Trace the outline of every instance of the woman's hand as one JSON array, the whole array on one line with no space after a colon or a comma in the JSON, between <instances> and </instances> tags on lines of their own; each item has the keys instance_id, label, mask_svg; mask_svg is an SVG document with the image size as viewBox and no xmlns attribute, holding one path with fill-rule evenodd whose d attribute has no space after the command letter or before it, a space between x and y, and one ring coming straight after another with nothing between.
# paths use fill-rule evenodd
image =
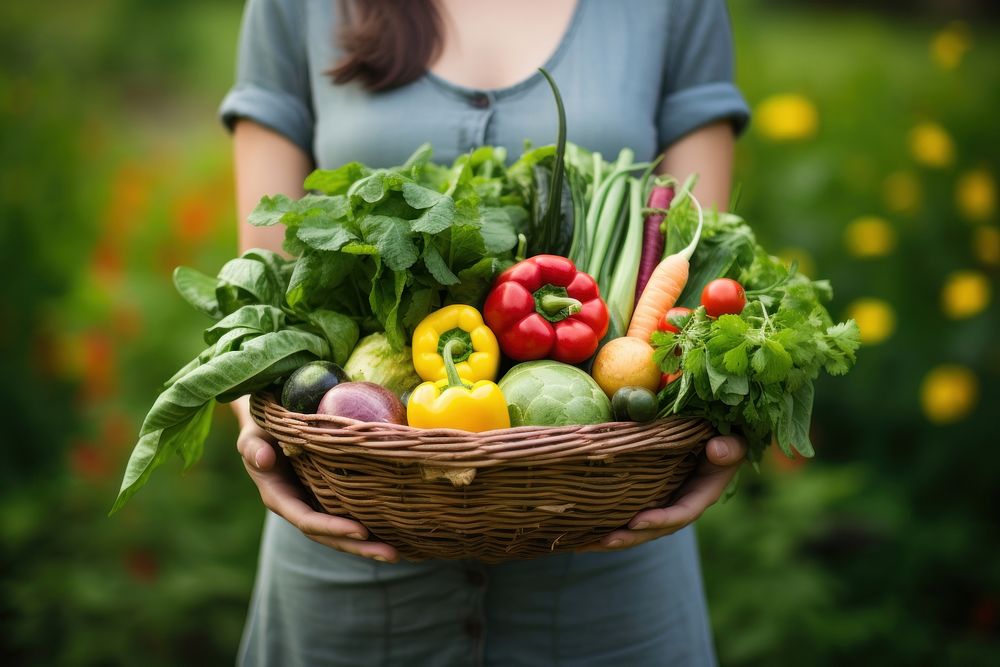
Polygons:
<instances>
[{"instance_id":1,"label":"woman's hand","mask_svg":"<svg viewBox=\"0 0 1000 667\"><path fill-rule=\"evenodd\" d=\"M278 453L277 446L268 433L251 421L245 421L238 438L237 446L249 475L257 487L264 505L300 530L311 540L340 551L384 562L396 562L399 558L398 552L388 544L366 540L369 535L368 531L361 523L315 511L307 503L301 487L286 458Z\"/></svg>"},{"instance_id":2,"label":"woman's hand","mask_svg":"<svg viewBox=\"0 0 1000 667\"><path fill-rule=\"evenodd\" d=\"M607 535L598 542L582 547L578 551L612 551L633 546L671 534L694 522L705 510L719 499L743 462L746 454L746 443L742 438L735 436L715 436L706 445L706 457L691 479L686 482L675 502L668 507L641 511L628 523L628 529L617 530Z\"/></svg>"}]
</instances>

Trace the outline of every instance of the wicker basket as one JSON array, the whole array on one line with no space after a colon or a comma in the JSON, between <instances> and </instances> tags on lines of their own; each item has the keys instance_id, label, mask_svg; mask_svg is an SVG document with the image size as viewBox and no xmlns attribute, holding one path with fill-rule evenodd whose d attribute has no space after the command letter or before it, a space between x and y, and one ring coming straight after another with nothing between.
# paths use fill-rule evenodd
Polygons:
<instances>
[{"instance_id":1,"label":"wicker basket","mask_svg":"<svg viewBox=\"0 0 1000 667\"><path fill-rule=\"evenodd\" d=\"M291 413L265 395L255 395L250 404L256 423L276 437L304 485L312 491L319 507L329 513L354 518L367 526L374 537L395 546L406 559L473 559L490 563L534 557L587 545L626 523L637 511L663 505L692 469L713 431L703 420L676 417L645 424L623 422L561 427L523 427L478 433L446 429L424 430L384 423L366 423L338 417Z\"/></svg>"}]
</instances>

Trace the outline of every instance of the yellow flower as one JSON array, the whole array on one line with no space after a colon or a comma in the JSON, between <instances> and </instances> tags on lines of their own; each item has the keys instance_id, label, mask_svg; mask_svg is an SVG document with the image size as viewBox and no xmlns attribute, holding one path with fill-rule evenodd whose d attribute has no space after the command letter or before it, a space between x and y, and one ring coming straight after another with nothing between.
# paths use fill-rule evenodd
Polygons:
<instances>
[{"instance_id":1,"label":"yellow flower","mask_svg":"<svg viewBox=\"0 0 1000 667\"><path fill-rule=\"evenodd\" d=\"M806 97L796 94L776 94L765 99L757 107L755 117L756 128L767 138L776 141L798 140L815 136L818 126L818 112L814 104Z\"/></svg>"},{"instance_id":2,"label":"yellow flower","mask_svg":"<svg viewBox=\"0 0 1000 667\"><path fill-rule=\"evenodd\" d=\"M932 422L938 424L950 423L961 420L973 410L977 401L978 385L976 378L970 370L962 366L945 364L935 367L925 377L921 386L921 403L925 416Z\"/></svg>"},{"instance_id":3,"label":"yellow flower","mask_svg":"<svg viewBox=\"0 0 1000 667\"><path fill-rule=\"evenodd\" d=\"M851 303L847 309L847 318L855 320L859 327L861 342L866 345L873 345L884 341L894 333L896 322L895 314L891 306L884 300L873 298L862 298Z\"/></svg>"},{"instance_id":4,"label":"yellow flower","mask_svg":"<svg viewBox=\"0 0 1000 667\"><path fill-rule=\"evenodd\" d=\"M911 171L898 171L888 175L883 182L883 198L888 209L895 213L911 214L917 212L921 204L921 186L915 173Z\"/></svg>"},{"instance_id":5,"label":"yellow flower","mask_svg":"<svg viewBox=\"0 0 1000 667\"><path fill-rule=\"evenodd\" d=\"M979 226L974 230L973 237L973 252L979 261L990 266L996 266L1000 265L1000 229L992 226Z\"/></svg>"},{"instance_id":6,"label":"yellow flower","mask_svg":"<svg viewBox=\"0 0 1000 667\"><path fill-rule=\"evenodd\" d=\"M949 134L941 125L931 122L924 122L912 128L909 138L910 151L914 159L919 163L927 167L942 168L949 166L953 163L955 155L954 144Z\"/></svg>"},{"instance_id":7,"label":"yellow flower","mask_svg":"<svg viewBox=\"0 0 1000 667\"><path fill-rule=\"evenodd\" d=\"M941 300L944 313L952 319L959 319L971 317L981 312L988 306L991 296L991 288L988 278L979 271L957 271L948 277L942 290Z\"/></svg>"},{"instance_id":8,"label":"yellow flower","mask_svg":"<svg viewBox=\"0 0 1000 667\"><path fill-rule=\"evenodd\" d=\"M778 254L779 259L789 268L793 262L798 262L798 273L808 276L815 276L816 267L815 262L811 256L805 249L793 247L781 249Z\"/></svg>"},{"instance_id":9,"label":"yellow flower","mask_svg":"<svg viewBox=\"0 0 1000 667\"><path fill-rule=\"evenodd\" d=\"M895 232L888 222L883 219L872 216L865 216L856 219L848 225L845 231L845 242L849 253L856 257L865 258L880 257L889 254L895 246L896 240Z\"/></svg>"},{"instance_id":10,"label":"yellow flower","mask_svg":"<svg viewBox=\"0 0 1000 667\"><path fill-rule=\"evenodd\" d=\"M956 188L956 204L963 215L972 221L981 221L989 219L996 211L997 198L996 185L992 175L984 169L977 169L965 172L959 179Z\"/></svg>"},{"instance_id":11,"label":"yellow flower","mask_svg":"<svg viewBox=\"0 0 1000 667\"><path fill-rule=\"evenodd\" d=\"M971 37L967 25L960 21L955 21L934 35L930 43L931 56L934 62L941 68L947 70L952 70L958 67L967 51L971 48Z\"/></svg>"}]
</instances>

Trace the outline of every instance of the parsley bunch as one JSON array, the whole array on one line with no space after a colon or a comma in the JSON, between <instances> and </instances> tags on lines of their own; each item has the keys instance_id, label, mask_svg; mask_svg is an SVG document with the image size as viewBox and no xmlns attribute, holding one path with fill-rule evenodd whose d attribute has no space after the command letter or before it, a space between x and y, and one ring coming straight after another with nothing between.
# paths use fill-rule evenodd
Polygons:
<instances>
[{"instance_id":1,"label":"parsley bunch","mask_svg":"<svg viewBox=\"0 0 1000 667\"><path fill-rule=\"evenodd\" d=\"M773 439L789 457L796 451L809 458L814 454L809 434L814 392L813 381L821 371L841 376L853 366L860 335L854 320L835 324L822 303L833 296L827 281L813 281L798 273L795 266L787 268L756 245L752 264L741 272L740 281L747 290L748 303L741 314L710 318L700 305L679 325L679 333L657 332L652 337L656 361L664 373L682 372L679 378L660 391L661 416L680 414L706 418L722 433L738 432L748 439L750 460L757 462Z\"/></svg>"}]
</instances>

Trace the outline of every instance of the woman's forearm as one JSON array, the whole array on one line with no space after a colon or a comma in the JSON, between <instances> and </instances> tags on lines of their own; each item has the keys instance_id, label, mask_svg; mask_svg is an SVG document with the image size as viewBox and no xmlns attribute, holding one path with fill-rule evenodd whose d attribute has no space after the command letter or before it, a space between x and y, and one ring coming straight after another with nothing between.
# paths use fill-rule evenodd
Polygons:
<instances>
[{"instance_id":1,"label":"woman's forearm","mask_svg":"<svg viewBox=\"0 0 1000 667\"><path fill-rule=\"evenodd\" d=\"M731 124L727 121L720 121L702 127L683 137L666 149L658 171L672 175L682 181L695 172L699 176L694 191L700 203L706 208L716 208L721 211L728 209L731 189L733 158L735 139Z\"/></svg>"},{"instance_id":2,"label":"woman's forearm","mask_svg":"<svg viewBox=\"0 0 1000 667\"><path fill-rule=\"evenodd\" d=\"M234 128L234 175L238 224L239 253L256 247L280 252L284 236L284 227L280 225L269 227L255 227L248 224L247 218L262 196L280 194L299 199L304 193L302 183L312 168L311 160L300 148L281 135L252 121L239 120ZM249 397L245 396L230 403L241 428L251 422L249 407Z\"/></svg>"},{"instance_id":3,"label":"woman's forearm","mask_svg":"<svg viewBox=\"0 0 1000 667\"><path fill-rule=\"evenodd\" d=\"M253 121L239 120L234 129L234 169L237 211L239 228L239 249L241 253L252 247L280 251L284 237L283 226L263 227L253 227L247 223L247 218L262 196L282 194L299 199L304 193L302 183L312 168L311 160L299 147L283 136Z\"/></svg>"}]
</instances>

